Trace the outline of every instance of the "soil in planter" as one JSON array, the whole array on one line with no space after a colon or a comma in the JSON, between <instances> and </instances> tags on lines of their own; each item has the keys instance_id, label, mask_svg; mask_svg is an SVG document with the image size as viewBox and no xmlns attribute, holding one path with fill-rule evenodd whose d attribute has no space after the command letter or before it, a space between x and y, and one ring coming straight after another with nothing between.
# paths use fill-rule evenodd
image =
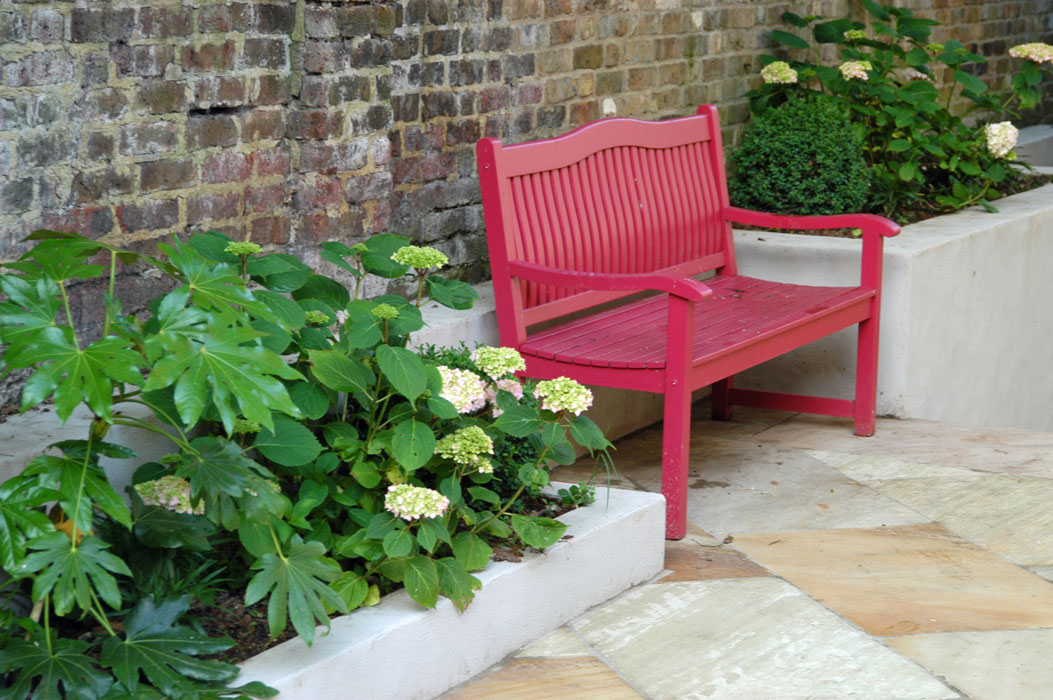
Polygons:
<instances>
[{"instance_id":1,"label":"soil in planter","mask_svg":"<svg viewBox=\"0 0 1053 700\"><path fill-rule=\"evenodd\" d=\"M761 227L744 224L735 224L735 228L743 230L762 231L831 237L858 238L857 229L850 228L830 229L780 229L769 227ZM1001 192L999 199L1015 194L1032 190L1053 182L1053 175L1041 174L1024 174ZM902 225L910 224L951 213L947 210L919 206L911 209L904 210L896 219Z\"/></svg>"}]
</instances>

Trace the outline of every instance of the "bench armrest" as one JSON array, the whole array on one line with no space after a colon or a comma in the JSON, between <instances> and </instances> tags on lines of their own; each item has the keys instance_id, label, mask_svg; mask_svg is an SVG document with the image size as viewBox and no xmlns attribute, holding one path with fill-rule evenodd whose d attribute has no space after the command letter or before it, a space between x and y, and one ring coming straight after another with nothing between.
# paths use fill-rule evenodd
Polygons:
<instances>
[{"instance_id":1,"label":"bench armrest","mask_svg":"<svg viewBox=\"0 0 1053 700\"><path fill-rule=\"evenodd\" d=\"M696 302L701 301L713 293L711 289L701 282L689 277L675 277L657 273L623 274L590 273L563 270L520 261L509 261L509 271L513 277L539 283L575 289L584 289L606 291L644 291L651 290L665 292L677 297Z\"/></svg>"},{"instance_id":2,"label":"bench armrest","mask_svg":"<svg viewBox=\"0 0 1053 700\"><path fill-rule=\"evenodd\" d=\"M900 231L900 226L887 218L871 214L852 214L817 216L780 215L728 206L724 210L725 218L729 221L757 226L786 229L815 229L858 228L863 230L865 235L870 230L884 237L895 237Z\"/></svg>"}]
</instances>

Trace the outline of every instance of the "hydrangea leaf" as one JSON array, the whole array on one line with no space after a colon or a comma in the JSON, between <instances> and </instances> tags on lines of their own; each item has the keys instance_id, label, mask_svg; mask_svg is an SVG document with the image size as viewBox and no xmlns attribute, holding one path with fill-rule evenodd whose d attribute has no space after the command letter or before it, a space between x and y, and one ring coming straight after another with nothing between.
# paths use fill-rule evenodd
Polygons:
<instances>
[{"instance_id":1,"label":"hydrangea leaf","mask_svg":"<svg viewBox=\"0 0 1053 700\"><path fill-rule=\"evenodd\" d=\"M268 459L283 466L292 467L303 465L315 460L321 452L323 448L309 428L302 424L282 417L275 417L273 431L265 428L258 433L253 443L253 447L258 450Z\"/></svg>"},{"instance_id":2,"label":"hydrangea leaf","mask_svg":"<svg viewBox=\"0 0 1053 700\"><path fill-rule=\"evenodd\" d=\"M424 465L434 453L436 442L433 430L426 424L413 419L401 421L395 428L392 438L392 452L395 458L402 467L408 471L413 471Z\"/></svg>"},{"instance_id":3,"label":"hydrangea leaf","mask_svg":"<svg viewBox=\"0 0 1053 700\"><path fill-rule=\"evenodd\" d=\"M251 605L269 595L268 618L271 637L275 637L284 630L289 619L298 634L309 645L313 643L316 623L330 624L325 605L341 612L348 612L344 601L328 584L341 575L340 567L323 558L327 548L320 542L305 542L296 537L291 540L287 555L280 552L264 554L253 566L258 572L248 584L245 599L246 605Z\"/></svg>"},{"instance_id":4,"label":"hydrangea leaf","mask_svg":"<svg viewBox=\"0 0 1053 700\"><path fill-rule=\"evenodd\" d=\"M375 383L375 377L372 371L361 362L335 350L310 350L309 355L312 366L312 372L316 379L327 387L336 391L347 392L368 392Z\"/></svg>"},{"instance_id":5,"label":"hydrangea leaf","mask_svg":"<svg viewBox=\"0 0 1053 700\"><path fill-rule=\"evenodd\" d=\"M525 437L536 432L545 425L534 408L528 406L516 405L508 408L494 421L494 427L514 437Z\"/></svg>"},{"instance_id":6,"label":"hydrangea leaf","mask_svg":"<svg viewBox=\"0 0 1053 700\"><path fill-rule=\"evenodd\" d=\"M437 275L429 275L426 281L426 286L430 298L438 303L450 308L461 310L470 309L478 298L478 294L473 287L460 280L449 280Z\"/></svg>"},{"instance_id":7,"label":"hydrangea leaf","mask_svg":"<svg viewBox=\"0 0 1053 700\"><path fill-rule=\"evenodd\" d=\"M481 581L468 573L466 569L454 558L447 557L434 561L438 569L440 593L450 599L458 609L463 612L474 597L473 591L482 587Z\"/></svg>"},{"instance_id":8,"label":"hydrangea leaf","mask_svg":"<svg viewBox=\"0 0 1053 700\"><path fill-rule=\"evenodd\" d=\"M109 637L101 647L100 660L129 691L135 692L144 676L154 686L170 697L185 697L192 694L195 685L189 679L224 682L231 680L239 673L238 667L220 661L195 658L200 655L214 654L226 650L234 644L229 638L210 638L176 622L190 606L189 596L155 602L151 595L139 602L124 620L124 637Z\"/></svg>"},{"instance_id":9,"label":"hydrangea leaf","mask_svg":"<svg viewBox=\"0 0 1053 700\"><path fill-rule=\"evenodd\" d=\"M385 537L382 542L382 546L386 555L390 557L401 557L409 555L414 549L414 545L416 544L414 536L406 529L399 529L390 531Z\"/></svg>"},{"instance_id":10,"label":"hydrangea leaf","mask_svg":"<svg viewBox=\"0 0 1053 700\"><path fill-rule=\"evenodd\" d=\"M289 394L294 403L298 406L305 417L310 420L317 420L325 416L330 407L330 396L322 386L312 382L296 382L289 386Z\"/></svg>"},{"instance_id":11,"label":"hydrangea leaf","mask_svg":"<svg viewBox=\"0 0 1053 700\"><path fill-rule=\"evenodd\" d=\"M364 270L380 277L392 279L400 277L408 273L409 267L395 262L391 257L398 249L409 244L409 239L395 234L378 234L369 238L365 243L368 250L361 255Z\"/></svg>"},{"instance_id":12,"label":"hydrangea leaf","mask_svg":"<svg viewBox=\"0 0 1053 700\"><path fill-rule=\"evenodd\" d=\"M595 422L583 415L579 415L572 420L569 426L570 435L578 444L589 450L600 450L610 445L603 432Z\"/></svg>"},{"instance_id":13,"label":"hydrangea leaf","mask_svg":"<svg viewBox=\"0 0 1053 700\"><path fill-rule=\"evenodd\" d=\"M435 563L431 558L423 555L417 555L406 560L403 580L406 591L415 602L424 607L433 608L437 603L439 591L439 573Z\"/></svg>"},{"instance_id":14,"label":"hydrangea leaf","mask_svg":"<svg viewBox=\"0 0 1053 700\"><path fill-rule=\"evenodd\" d=\"M381 370L396 391L403 396L412 401L421 395L427 387L427 376L423 362L417 354L404 348L399 348L381 344L376 351L376 359Z\"/></svg>"},{"instance_id":15,"label":"hydrangea leaf","mask_svg":"<svg viewBox=\"0 0 1053 700\"><path fill-rule=\"evenodd\" d=\"M516 514L511 514L511 525L518 536L529 546L539 549L545 549L558 541L563 535L567 527L564 523L550 518L525 516Z\"/></svg>"},{"instance_id":16,"label":"hydrangea leaf","mask_svg":"<svg viewBox=\"0 0 1053 700\"><path fill-rule=\"evenodd\" d=\"M350 295L347 289L337 281L324 276L312 273L307 278L302 286L292 292L292 297L298 301L306 299L315 299L324 303L332 309L345 309L350 301Z\"/></svg>"},{"instance_id":17,"label":"hydrangea leaf","mask_svg":"<svg viewBox=\"0 0 1053 700\"><path fill-rule=\"evenodd\" d=\"M483 569L489 562L493 552L492 548L481 538L468 532L461 532L454 537L451 546L456 560L468 571L475 571Z\"/></svg>"}]
</instances>

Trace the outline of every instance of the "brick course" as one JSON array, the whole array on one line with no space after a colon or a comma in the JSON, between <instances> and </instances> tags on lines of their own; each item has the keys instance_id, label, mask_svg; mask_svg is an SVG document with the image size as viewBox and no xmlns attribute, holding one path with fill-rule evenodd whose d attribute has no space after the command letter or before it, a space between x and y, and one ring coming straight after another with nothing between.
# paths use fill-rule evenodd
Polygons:
<instances>
[{"instance_id":1,"label":"brick course","mask_svg":"<svg viewBox=\"0 0 1053 700\"><path fill-rule=\"evenodd\" d=\"M37 226L64 228L138 247L190 229L217 228L289 252L305 251L330 237L352 242L374 231L389 230L434 243L455 256L453 274L475 281L485 272L473 149L477 139L488 134L513 142L559 133L606 114L612 101L618 115L655 119L690 113L700 101L720 105L728 144L735 142L749 113L741 93L758 83L758 54L781 51L769 39L788 3L769 0L747 3L730 0L214 0L57 2L0 2L0 251L9 258L24 249L20 238ZM907 0L921 15L940 21L932 40L957 38L992 60L984 77L1000 79L1017 64L1004 56L1007 47L1027 41L1053 41L1048 21L1053 0ZM862 10L849 0L811 0L793 6L794 11L835 17ZM1027 119L1048 119L1053 110L1049 100Z\"/></svg>"}]
</instances>

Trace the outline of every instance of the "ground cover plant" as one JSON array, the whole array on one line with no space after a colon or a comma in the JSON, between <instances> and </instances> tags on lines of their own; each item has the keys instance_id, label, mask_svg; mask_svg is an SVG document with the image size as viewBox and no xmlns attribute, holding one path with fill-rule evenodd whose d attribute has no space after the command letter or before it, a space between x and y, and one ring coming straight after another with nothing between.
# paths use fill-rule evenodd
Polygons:
<instances>
[{"instance_id":1,"label":"ground cover plant","mask_svg":"<svg viewBox=\"0 0 1053 700\"><path fill-rule=\"evenodd\" d=\"M471 573L486 566L495 545L546 548L563 536L564 524L544 515L514 511L522 495L548 483L548 464L574 461L569 436L588 449L603 452L610 446L597 425L581 414L592 401L588 389L566 379L523 386L513 376L523 359L510 349L477 348L468 356L476 371L454 368L405 347L411 334L423 326L419 305L427 298L454 308L470 308L475 294L466 284L435 274L446 261L443 253L386 233L351 247L333 241L322 245L322 256L354 279L353 290L290 257L212 232L160 245L157 257L122 250L73 234L39 230L30 237L37 244L0 276L0 338L4 371L30 369L21 404L25 410L50 399L63 422L82 404L94 417L85 439L62 441L0 487L0 564L7 576L0 616L0 698L101 700L270 697L275 691L257 683L229 688L239 669L217 657L236 641L211 635L199 612L234 597L247 607L264 607L270 639L293 631L309 642L331 615L377 603L382 593L401 585L420 605L433 606L442 595L464 609L480 583ZM98 461L103 457L135 461L134 451L105 440L115 424L167 433L177 447L169 456L137 466L127 494L117 493ZM113 287L121 264L155 268L174 283L142 318L124 313ZM89 342L73 328L68 289L71 281L103 279L103 337ZM361 300L362 281L368 273L391 279L408 276L415 286L412 301L395 294ZM510 445L516 468L496 470L499 450ZM147 407L156 423L119 410L129 403Z\"/></svg>"},{"instance_id":2,"label":"ground cover plant","mask_svg":"<svg viewBox=\"0 0 1053 700\"><path fill-rule=\"evenodd\" d=\"M872 178L863 210L881 214L906 222L978 204L993 212L992 199L1048 181L1048 177L1030 183L1022 168L1013 165L1017 130L1012 121L1041 101L1042 66L1053 63L1053 47L1045 44L1023 44L1008 51L1021 61L1006 94L998 94L977 76L986 60L954 39L942 44L930 42L932 27L940 23L914 15L909 9L880 5L872 0L861 0L870 18L869 23L784 13L783 18L791 28L811 34L807 39L792 31L774 30L771 37L803 60L782 61L771 55L761 55L763 85L747 93L755 116L773 110L792 109L793 98L808 94L813 100L833 102L849 114ZM839 63L826 66L822 59L824 47L834 47ZM795 214L793 201L783 201L769 210ZM757 148L747 139L742 146L748 152ZM779 138L766 132L765 138Z\"/></svg>"}]
</instances>

